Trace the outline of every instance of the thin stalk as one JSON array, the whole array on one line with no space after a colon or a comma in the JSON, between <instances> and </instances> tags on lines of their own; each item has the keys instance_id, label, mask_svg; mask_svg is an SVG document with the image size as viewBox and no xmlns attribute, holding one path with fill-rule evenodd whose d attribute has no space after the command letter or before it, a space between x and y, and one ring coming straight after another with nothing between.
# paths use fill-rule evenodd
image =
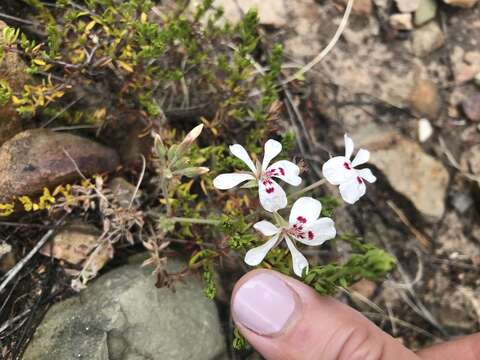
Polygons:
<instances>
[{"instance_id":1,"label":"thin stalk","mask_svg":"<svg viewBox=\"0 0 480 360\"><path fill-rule=\"evenodd\" d=\"M181 217L170 217L169 220L176 222L186 223L197 224L216 225L220 225L222 221L210 219L189 218Z\"/></svg>"},{"instance_id":2,"label":"thin stalk","mask_svg":"<svg viewBox=\"0 0 480 360\"><path fill-rule=\"evenodd\" d=\"M326 179L322 179L304 188L289 195L289 198L296 198L303 194L316 188L326 183Z\"/></svg>"},{"instance_id":3,"label":"thin stalk","mask_svg":"<svg viewBox=\"0 0 480 360\"><path fill-rule=\"evenodd\" d=\"M169 217L171 217L173 212L169 201L169 197L167 184L164 177L162 175L161 186L162 192L166 203L167 215Z\"/></svg>"}]
</instances>

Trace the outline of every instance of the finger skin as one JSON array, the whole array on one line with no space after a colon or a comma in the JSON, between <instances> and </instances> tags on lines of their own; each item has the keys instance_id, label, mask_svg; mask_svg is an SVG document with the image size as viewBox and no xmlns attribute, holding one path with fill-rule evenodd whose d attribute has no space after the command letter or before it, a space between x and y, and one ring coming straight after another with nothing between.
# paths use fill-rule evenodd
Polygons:
<instances>
[{"instance_id":1,"label":"finger skin","mask_svg":"<svg viewBox=\"0 0 480 360\"><path fill-rule=\"evenodd\" d=\"M468 336L452 341L425 349L419 352L418 354L422 359L429 360L449 360L453 359L470 360L480 360L480 333Z\"/></svg>"},{"instance_id":2,"label":"finger skin","mask_svg":"<svg viewBox=\"0 0 480 360\"><path fill-rule=\"evenodd\" d=\"M255 347L266 359L277 360L318 360L385 360L389 359L402 360L416 360L420 359L417 355L404 347L389 335L382 331L360 313L345 305L331 298L319 296L312 288L296 280L270 270L253 270L245 275L236 284L232 298L232 307L237 290L247 281L261 272L267 272L282 279L298 296L298 307L292 319L280 333L273 336L261 336L250 330L238 322L234 313L233 317L236 325L251 345Z\"/></svg>"}]
</instances>

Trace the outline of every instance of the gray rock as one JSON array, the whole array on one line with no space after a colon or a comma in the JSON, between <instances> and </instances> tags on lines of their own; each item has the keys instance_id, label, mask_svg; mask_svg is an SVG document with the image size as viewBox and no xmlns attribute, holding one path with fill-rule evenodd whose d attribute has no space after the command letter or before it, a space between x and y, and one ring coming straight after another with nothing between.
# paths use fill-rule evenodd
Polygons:
<instances>
[{"instance_id":1,"label":"gray rock","mask_svg":"<svg viewBox=\"0 0 480 360\"><path fill-rule=\"evenodd\" d=\"M78 168L86 177L101 172L111 172L119 165L119 158L115 151L92 141L84 138L65 133L58 133L45 129L37 129L22 132L3 144L0 150L0 202L8 202L13 196L31 195L41 191L45 187L54 187L60 184L74 181L80 177Z\"/></svg>"},{"instance_id":2,"label":"gray rock","mask_svg":"<svg viewBox=\"0 0 480 360\"><path fill-rule=\"evenodd\" d=\"M414 14L414 22L416 26L420 26L426 23L431 20L435 17L438 5L437 4L436 0L421 0L419 5L417 9Z\"/></svg>"},{"instance_id":3,"label":"gray rock","mask_svg":"<svg viewBox=\"0 0 480 360\"><path fill-rule=\"evenodd\" d=\"M426 56L443 46L445 39L444 35L438 24L431 22L418 29L413 32L412 47L413 53L417 56L422 57Z\"/></svg>"},{"instance_id":4,"label":"gray rock","mask_svg":"<svg viewBox=\"0 0 480 360\"><path fill-rule=\"evenodd\" d=\"M472 197L471 197L469 193L457 192L456 192L452 194L452 201L451 199L452 204L457 211L461 214L463 214L473 205L474 201Z\"/></svg>"},{"instance_id":5,"label":"gray rock","mask_svg":"<svg viewBox=\"0 0 480 360\"><path fill-rule=\"evenodd\" d=\"M53 306L48 312L43 322L37 330L24 356L24 360L61 360L74 359L97 360L160 360L193 359L197 360L226 359L226 345L215 304L204 296L201 282L197 277L191 276L175 284L175 292L167 288L156 289L154 285L154 280L149 269L141 269L139 263L133 263L114 270L101 277L77 297L66 300ZM169 271L179 271L183 265L178 262L170 262Z\"/></svg>"},{"instance_id":6,"label":"gray rock","mask_svg":"<svg viewBox=\"0 0 480 360\"><path fill-rule=\"evenodd\" d=\"M118 202L120 206L124 208L128 208L131 202L137 201L142 195L141 190L136 191L136 186L130 183L122 177L115 177L109 184L110 187L115 196L115 198ZM135 195L135 197L132 201L132 199Z\"/></svg>"},{"instance_id":7,"label":"gray rock","mask_svg":"<svg viewBox=\"0 0 480 360\"><path fill-rule=\"evenodd\" d=\"M362 147L372 152L370 162L383 172L393 189L410 200L415 207L429 219L440 219L444 213L446 192L449 180L449 175L443 164L424 152L419 144L400 135L395 130L385 126L381 127L375 124L369 124L360 128L351 134L357 146Z\"/></svg>"}]
</instances>

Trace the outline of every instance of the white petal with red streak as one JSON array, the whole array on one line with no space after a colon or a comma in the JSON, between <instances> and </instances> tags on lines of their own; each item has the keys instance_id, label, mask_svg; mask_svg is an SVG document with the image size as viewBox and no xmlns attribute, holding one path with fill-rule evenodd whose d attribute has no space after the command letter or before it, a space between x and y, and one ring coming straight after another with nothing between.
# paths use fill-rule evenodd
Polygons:
<instances>
[{"instance_id":1,"label":"white petal with red streak","mask_svg":"<svg viewBox=\"0 0 480 360\"><path fill-rule=\"evenodd\" d=\"M273 212L286 207L287 205L287 197L285 192L274 180L270 180L270 183L266 185L261 181L259 181L259 196L260 202L264 209L270 212Z\"/></svg>"},{"instance_id":2,"label":"white petal with red streak","mask_svg":"<svg viewBox=\"0 0 480 360\"><path fill-rule=\"evenodd\" d=\"M297 276L301 277L304 269L306 268L308 273L308 262L304 255L297 249L291 240L287 236L285 239L290 252L292 257L293 268L294 272Z\"/></svg>"},{"instance_id":3,"label":"white petal with red streak","mask_svg":"<svg viewBox=\"0 0 480 360\"><path fill-rule=\"evenodd\" d=\"M229 147L231 153L235 156L241 160L248 166L250 170L254 173L256 172L256 169L254 164L251 158L246 150L243 146L238 144L234 144Z\"/></svg>"},{"instance_id":4,"label":"white petal with red streak","mask_svg":"<svg viewBox=\"0 0 480 360\"><path fill-rule=\"evenodd\" d=\"M262 170L265 171L273 158L274 158L281 152L282 148L282 147L281 143L275 140L271 139L270 139L265 143L264 148L264 156L262 164Z\"/></svg>"},{"instance_id":5,"label":"white petal with red streak","mask_svg":"<svg viewBox=\"0 0 480 360\"><path fill-rule=\"evenodd\" d=\"M354 144L352 139L346 134L344 135L345 149L345 157L348 159L350 159L353 153L354 148Z\"/></svg>"},{"instance_id":6,"label":"white petal with red streak","mask_svg":"<svg viewBox=\"0 0 480 360\"><path fill-rule=\"evenodd\" d=\"M268 167L267 171L271 171L275 170L275 174L277 174L273 176L281 179L291 185L296 186L300 185L302 181L301 177L299 177L300 170L298 166L292 162L285 160L281 160L277 162Z\"/></svg>"},{"instance_id":7,"label":"white petal with red streak","mask_svg":"<svg viewBox=\"0 0 480 360\"><path fill-rule=\"evenodd\" d=\"M251 249L246 253L244 260L248 265L253 266L259 265L263 260L271 249L276 245L279 235L277 234L261 246Z\"/></svg>"},{"instance_id":8,"label":"white petal with red streak","mask_svg":"<svg viewBox=\"0 0 480 360\"><path fill-rule=\"evenodd\" d=\"M338 185L348 180L355 175L355 173L351 166L350 161L346 158L341 156L337 156L330 159L323 165L322 170L323 175L327 180L327 181L333 185ZM346 163L350 169L346 168L345 165Z\"/></svg>"},{"instance_id":9,"label":"white petal with red streak","mask_svg":"<svg viewBox=\"0 0 480 360\"><path fill-rule=\"evenodd\" d=\"M366 190L366 185L362 179L361 184L356 177L351 180L347 182L340 184L339 189L341 195L344 201L350 204L353 204L361 198L365 194Z\"/></svg>"},{"instance_id":10,"label":"white petal with red streak","mask_svg":"<svg viewBox=\"0 0 480 360\"><path fill-rule=\"evenodd\" d=\"M305 229L305 239L296 239L304 244L312 246L317 246L322 244L326 241L332 239L336 236L336 232L335 225L332 219L328 218L321 218L309 224ZM312 235L314 237L310 239Z\"/></svg>"},{"instance_id":11,"label":"white petal with red streak","mask_svg":"<svg viewBox=\"0 0 480 360\"><path fill-rule=\"evenodd\" d=\"M228 173L226 174L222 174L216 177L213 182L214 187L221 190L225 190L230 189L236 186L245 181L255 179L254 175L249 174L239 173Z\"/></svg>"},{"instance_id":12,"label":"white petal with red streak","mask_svg":"<svg viewBox=\"0 0 480 360\"><path fill-rule=\"evenodd\" d=\"M290 213L289 222L291 226L297 223L303 223L307 224L316 220L317 220L320 215L322 207L321 203L317 200L310 197L302 197L297 199L293 205ZM298 219L301 217L305 219L305 222Z\"/></svg>"},{"instance_id":13,"label":"white petal with red streak","mask_svg":"<svg viewBox=\"0 0 480 360\"><path fill-rule=\"evenodd\" d=\"M367 168L363 169L361 169L357 170L360 177L364 179L370 183L374 183L377 179L373 174L371 170Z\"/></svg>"},{"instance_id":14,"label":"white petal with red streak","mask_svg":"<svg viewBox=\"0 0 480 360\"><path fill-rule=\"evenodd\" d=\"M355 167L363 164L368 162L370 157L370 153L369 151L364 149L360 149L356 155L352 162L352 166Z\"/></svg>"},{"instance_id":15,"label":"white petal with red streak","mask_svg":"<svg viewBox=\"0 0 480 360\"><path fill-rule=\"evenodd\" d=\"M260 232L264 235L267 236L272 236L278 233L279 233L280 229L270 222L265 220L260 221L254 224L254 229Z\"/></svg>"}]
</instances>

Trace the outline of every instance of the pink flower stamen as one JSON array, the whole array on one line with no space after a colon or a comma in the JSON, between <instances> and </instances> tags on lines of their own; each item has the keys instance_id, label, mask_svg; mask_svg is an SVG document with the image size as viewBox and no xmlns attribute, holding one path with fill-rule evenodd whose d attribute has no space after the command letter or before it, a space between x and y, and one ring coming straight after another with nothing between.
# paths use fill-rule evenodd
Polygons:
<instances>
[{"instance_id":1,"label":"pink flower stamen","mask_svg":"<svg viewBox=\"0 0 480 360\"><path fill-rule=\"evenodd\" d=\"M305 239L308 235L308 239L313 239L313 232L309 231L305 234L304 225L307 221L307 219L306 218L302 216L298 216L297 219L298 222L294 224L290 228L286 230L286 233L291 236L298 239Z\"/></svg>"}]
</instances>

